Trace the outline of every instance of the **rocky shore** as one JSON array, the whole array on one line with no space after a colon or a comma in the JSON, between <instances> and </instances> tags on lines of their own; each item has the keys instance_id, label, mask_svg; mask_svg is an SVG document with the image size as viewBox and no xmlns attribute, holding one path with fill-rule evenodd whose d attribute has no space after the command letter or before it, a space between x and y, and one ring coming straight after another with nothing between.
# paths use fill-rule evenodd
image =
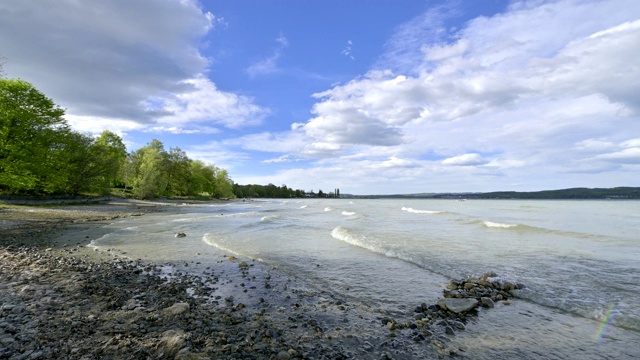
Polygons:
<instances>
[{"instance_id":1,"label":"rocky shore","mask_svg":"<svg viewBox=\"0 0 640 360\"><path fill-rule=\"evenodd\" d=\"M69 231L64 226L138 214L142 206L127 204L125 208L112 207L47 209L62 212L79 211L74 215L61 221L39 221L35 224L5 227L0 237L0 359L122 359L427 359L453 356L474 358L450 341L480 309L506 300L519 285L502 283L494 274L485 274L482 278L451 281L438 304L419 304L414 310L385 313L339 298L332 294L296 286L296 282L277 270L250 260L227 257L209 265L203 274L197 275L184 270L189 264L151 264L110 254L95 254L75 237L55 236Z\"/></svg>"}]
</instances>

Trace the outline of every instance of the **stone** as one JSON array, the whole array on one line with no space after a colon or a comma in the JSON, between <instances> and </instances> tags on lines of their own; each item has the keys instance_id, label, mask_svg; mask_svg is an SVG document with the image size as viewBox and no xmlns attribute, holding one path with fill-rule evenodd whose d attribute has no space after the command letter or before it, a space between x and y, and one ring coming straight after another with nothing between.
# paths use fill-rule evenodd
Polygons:
<instances>
[{"instance_id":1,"label":"stone","mask_svg":"<svg viewBox=\"0 0 640 360\"><path fill-rule=\"evenodd\" d=\"M452 290L456 290L458 287L457 283L451 282L446 286L446 289Z\"/></svg>"},{"instance_id":2,"label":"stone","mask_svg":"<svg viewBox=\"0 0 640 360\"><path fill-rule=\"evenodd\" d=\"M487 297L483 297L480 299L482 304L484 307L493 308L495 307L495 304L491 298Z\"/></svg>"},{"instance_id":3,"label":"stone","mask_svg":"<svg viewBox=\"0 0 640 360\"><path fill-rule=\"evenodd\" d=\"M468 282L464 284L464 289L468 290L472 289L476 287L476 284L469 282Z\"/></svg>"},{"instance_id":4,"label":"stone","mask_svg":"<svg viewBox=\"0 0 640 360\"><path fill-rule=\"evenodd\" d=\"M160 340L158 345L170 354L173 355L177 354L180 349L185 345L186 341L187 335L184 331L180 330L175 330L171 329L164 332Z\"/></svg>"},{"instance_id":5,"label":"stone","mask_svg":"<svg viewBox=\"0 0 640 360\"><path fill-rule=\"evenodd\" d=\"M487 279L497 277L497 274L494 272L487 272L482 275L479 280L482 281L486 281Z\"/></svg>"},{"instance_id":6,"label":"stone","mask_svg":"<svg viewBox=\"0 0 640 360\"><path fill-rule=\"evenodd\" d=\"M188 303L180 302L182 303L176 303L173 305L169 307L164 309L163 312L167 315L174 316L182 314L189 311L190 307Z\"/></svg>"},{"instance_id":7,"label":"stone","mask_svg":"<svg viewBox=\"0 0 640 360\"><path fill-rule=\"evenodd\" d=\"M445 298L443 299L439 299L437 303L439 307L446 309L455 313L460 313L468 311L478 306L477 300L473 298L459 299L461 298Z\"/></svg>"},{"instance_id":8,"label":"stone","mask_svg":"<svg viewBox=\"0 0 640 360\"><path fill-rule=\"evenodd\" d=\"M176 233L175 236L177 238L182 238L186 237L186 234L183 232L178 232L180 233Z\"/></svg>"}]
</instances>

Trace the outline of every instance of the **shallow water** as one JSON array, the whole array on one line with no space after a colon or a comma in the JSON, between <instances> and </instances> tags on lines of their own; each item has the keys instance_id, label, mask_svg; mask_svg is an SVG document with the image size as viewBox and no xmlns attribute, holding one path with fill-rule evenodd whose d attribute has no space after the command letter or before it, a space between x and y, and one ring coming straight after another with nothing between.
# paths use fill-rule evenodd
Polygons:
<instances>
[{"instance_id":1,"label":"shallow water","mask_svg":"<svg viewBox=\"0 0 640 360\"><path fill-rule=\"evenodd\" d=\"M519 293L519 303L485 312L455 339L461 347L474 350L474 357L495 358L500 351L518 357L546 357L615 358L640 356L640 222L640 202L635 201L405 200L293 199L220 203L182 206L173 211L126 219L112 225L109 233L92 242L93 246L116 249L132 257L156 261L188 261L208 264L224 254L253 258L281 269L312 287L338 294L375 312L406 313L421 302L434 303L442 294L442 287L448 280L494 271L501 277L525 284L527 288ZM186 232L187 238L174 238L175 232Z\"/></svg>"}]
</instances>

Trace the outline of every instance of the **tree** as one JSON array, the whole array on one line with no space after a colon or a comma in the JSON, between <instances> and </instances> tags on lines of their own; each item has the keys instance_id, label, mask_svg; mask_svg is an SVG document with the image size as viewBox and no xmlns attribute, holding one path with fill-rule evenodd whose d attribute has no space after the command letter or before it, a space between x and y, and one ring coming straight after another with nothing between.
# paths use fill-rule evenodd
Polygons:
<instances>
[{"instance_id":1,"label":"tree","mask_svg":"<svg viewBox=\"0 0 640 360\"><path fill-rule=\"evenodd\" d=\"M100 162L100 165L103 170L104 181L108 187L120 185L123 183L124 175L122 171L127 157L126 147L120 137L111 131L105 130L101 134L96 140L92 150L94 159Z\"/></svg>"},{"instance_id":2,"label":"tree","mask_svg":"<svg viewBox=\"0 0 640 360\"><path fill-rule=\"evenodd\" d=\"M191 174L191 170L190 166L191 160L187 157L186 153L177 147L175 148L171 148L168 157L168 181L169 191L172 195L183 196L189 194L189 185Z\"/></svg>"},{"instance_id":3,"label":"tree","mask_svg":"<svg viewBox=\"0 0 640 360\"><path fill-rule=\"evenodd\" d=\"M215 173L215 182L216 188L214 194L215 197L220 198L230 198L234 196L233 191L233 183L228 174L227 170L221 169L214 167Z\"/></svg>"},{"instance_id":4,"label":"tree","mask_svg":"<svg viewBox=\"0 0 640 360\"><path fill-rule=\"evenodd\" d=\"M154 139L150 143L134 152L131 157L132 158L134 174L133 177L133 191L135 196L142 199L155 197L161 194L166 190L168 182L166 167L166 155L163 144L159 141Z\"/></svg>"},{"instance_id":5,"label":"tree","mask_svg":"<svg viewBox=\"0 0 640 360\"><path fill-rule=\"evenodd\" d=\"M65 111L30 84L22 80L8 79L0 79L0 190L16 193L52 193L58 191L58 182L53 183L47 182L47 178L51 180L54 172L58 172L62 162L60 156L65 147L65 137L70 131L67 123L63 116Z\"/></svg>"}]
</instances>

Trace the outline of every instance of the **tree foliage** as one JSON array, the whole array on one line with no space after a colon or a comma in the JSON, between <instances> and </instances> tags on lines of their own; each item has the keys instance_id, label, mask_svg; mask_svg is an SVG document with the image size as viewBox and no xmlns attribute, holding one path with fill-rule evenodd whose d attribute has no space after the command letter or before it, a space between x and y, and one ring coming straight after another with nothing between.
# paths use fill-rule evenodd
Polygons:
<instances>
[{"instance_id":1,"label":"tree foliage","mask_svg":"<svg viewBox=\"0 0 640 360\"><path fill-rule=\"evenodd\" d=\"M41 93L30 84L21 80L0 79L0 189L16 192L56 192L64 179L51 173L64 165L64 158L66 143L69 133L69 128L63 117L64 111L51 100Z\"/></svg>"},{"instance_id":2,"label":"tree foliage","mask_svg":"<svg viewBox=\"0 0 640 360\"><path fill-rule=\"evenodd\" d=\"M127 158L127 162L124 166L126 175L125 183L132 186L134 195L139 198L147 198L161 196L205 196L219 198L229 198L234 197L233 190L233 183L229 176L227 171L212 165L208 165L198 160L189 159L184 151L177 147L166 152L163 143L155 139L143 147L135 151Z\"/></svg>"},{"instance_id":3,"label":"tree foliage","mask_svg":"<svg viewBox=\"0 0 640 360\"><path fill-rule=\"evenodd\" d=\"M0 192L10 194L76 194L84 192L108 194L113 186L122 186L139 198L147 198L161 196L198 196L233 197L233 184L226 170L189 159L184 151L174 147L167 153L162 142L154 140L145 146L129 154L121 138L111 131L105 131L98 137L72 131L64 118L64 110L30 84L22 80L0 79Z\"/></svg>"},{"instance_id":4,"label":"tree foliage","mask_svg":"<svg viewBox=\"0 0 640 360\"><path fill-rule=\"evenodd\" d=\"M241 198L249 197L270 198L291 198L296 197L301 198L305 196L304 190L294 190L283 184L283 185L279 187L271 183L265 186L253 184L247 185L242 185L234 184L233 191L236 197Z\"/></svg>"}]
</instances>

